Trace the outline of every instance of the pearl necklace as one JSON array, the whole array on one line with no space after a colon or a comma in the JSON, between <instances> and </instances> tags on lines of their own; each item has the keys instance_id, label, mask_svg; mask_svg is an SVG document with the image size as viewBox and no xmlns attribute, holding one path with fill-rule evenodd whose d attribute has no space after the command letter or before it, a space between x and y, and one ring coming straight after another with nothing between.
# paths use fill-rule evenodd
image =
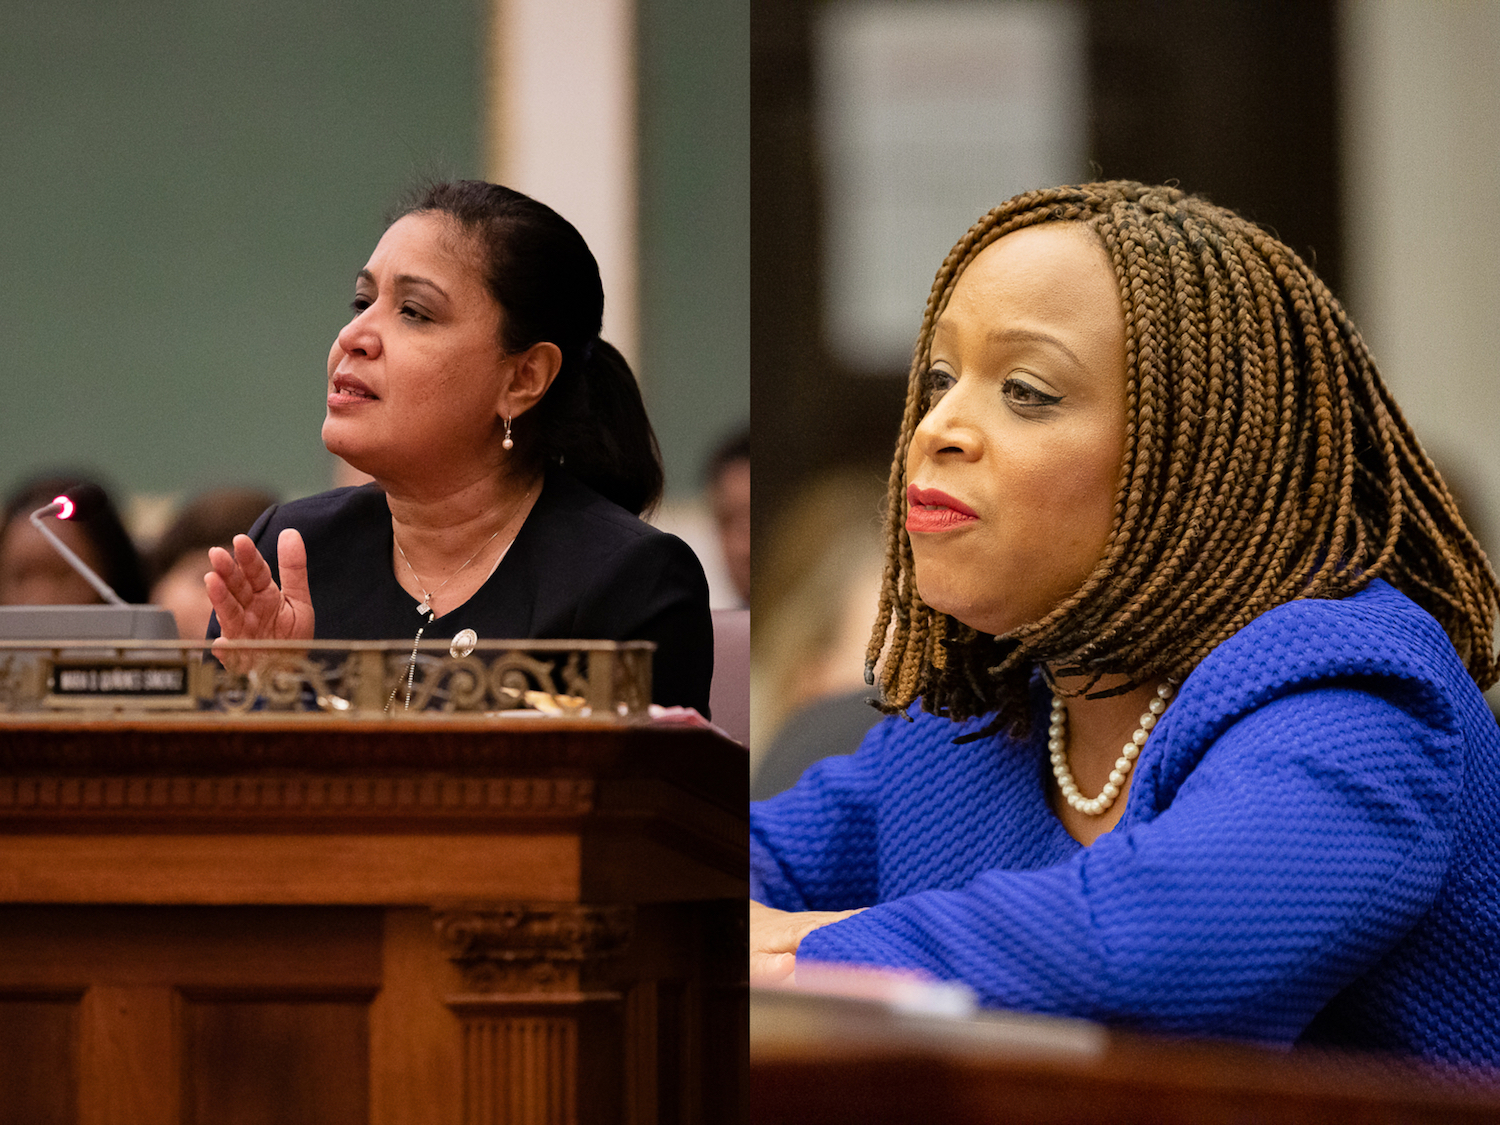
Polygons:
<instances>
[{"instance_id":1,"label":"pearl necklace","mask_svg":"<svg viewBox=\"0 0 1500 1125\"><path fill-rule=\"evenodd\" d=\"M1089 816L1100 816L1110 808L1123 790L1126 779L1149 735L1176 691L1170 680L1157 687L1157 698L1150 700L1147 712L1140 717L1140 725L1123 748L1101 793L1092 799L1082 796L1068 766L1065 735L1066 725L1066 707L1063 699L1054 693L1052 703L1048 745L1053 772L1063 797L1074 810Z\"/></svg>"}]
</instances>

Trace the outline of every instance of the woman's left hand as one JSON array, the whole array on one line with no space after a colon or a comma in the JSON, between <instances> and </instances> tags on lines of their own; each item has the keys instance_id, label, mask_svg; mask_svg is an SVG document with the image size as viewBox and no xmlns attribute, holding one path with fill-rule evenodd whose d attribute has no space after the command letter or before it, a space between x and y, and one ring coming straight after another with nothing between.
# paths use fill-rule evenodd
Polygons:
<instances>
[{"instance_id":1,"label":"woman's left hand","mask_svg":"<svg viewBox=\"0 0 1500 1125\"><path fill-rule=\"evenodd\" d=\"M795 954L803 938L815 929L840 921L860 912L861 910L789 912L769 907L752 900L750 904L750 982L752 986L790 982L794 984Z\"/></svg>"}]
</instances>

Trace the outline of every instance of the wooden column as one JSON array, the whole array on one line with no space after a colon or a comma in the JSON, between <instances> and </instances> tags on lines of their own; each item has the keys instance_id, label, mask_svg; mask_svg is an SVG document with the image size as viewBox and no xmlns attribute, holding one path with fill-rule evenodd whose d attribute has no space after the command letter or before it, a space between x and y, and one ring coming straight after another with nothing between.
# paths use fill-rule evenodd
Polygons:
<instances>
[{"instance_id":1,"label":"wooden column","mask_svg":"<svg viewBox=\"0 0 1500 1125\"><path fill-rule=\"evenodd\" d=\"M622 1059L621 994L597 986L602 961L622 951L630 935L631 910L625 907L599 907L577 904L509 904L481 910L454 911L440 916L436 927L468 990L447 1000L463 1025L464 1125L591 1125L619 1120Z\"/></svg>"}]
</instances>

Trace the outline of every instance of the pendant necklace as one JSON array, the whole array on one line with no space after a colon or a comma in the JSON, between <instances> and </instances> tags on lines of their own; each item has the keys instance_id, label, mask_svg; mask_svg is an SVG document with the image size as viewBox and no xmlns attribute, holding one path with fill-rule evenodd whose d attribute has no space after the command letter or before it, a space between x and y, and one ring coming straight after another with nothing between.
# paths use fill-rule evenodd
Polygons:
<instances>
[{"instance_id":1,"label":"pendant necklace","mask_svg":"<svg viewBox=\"0 0 1500 1125\"><path fill-rule=\"evenodd\" d=\"M404 710L409 710L414 684L414 678L418 648L426 627L435 620L434 599L451 580L466 569L507 527L530 495L531 491L530 486L505 522L458 568L430 593L411 565L392 529L393 543L423 596L416 608L418 615L427 617L418 628L407 668ZM477 636L472 629L465 629L456 635L450 648L450 654L455 657L468 656L477 642ZM399 681L388 698L385 710L389 711L400 688Z\"/></svg>"}]
</instances>

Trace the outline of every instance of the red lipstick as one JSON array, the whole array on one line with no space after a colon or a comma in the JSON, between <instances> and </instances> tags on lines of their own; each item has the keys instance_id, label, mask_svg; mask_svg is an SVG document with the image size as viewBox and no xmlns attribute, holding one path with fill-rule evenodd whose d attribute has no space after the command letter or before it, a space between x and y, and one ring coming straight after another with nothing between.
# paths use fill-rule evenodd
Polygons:
<instances>
[{"instance_id":1,"label":"red lipstick","mask_svg":"<svg viewBox=\"0 0 1500 1125\"><path fill-rule=\"evenodd\" d=\"M923 489L911 484L907 489L908 511L905 525L908 532L921 534L947 531L968 525L978 520L979 516L973 509L942 491L934 489Z\"/></svg>"}]
</instances>

